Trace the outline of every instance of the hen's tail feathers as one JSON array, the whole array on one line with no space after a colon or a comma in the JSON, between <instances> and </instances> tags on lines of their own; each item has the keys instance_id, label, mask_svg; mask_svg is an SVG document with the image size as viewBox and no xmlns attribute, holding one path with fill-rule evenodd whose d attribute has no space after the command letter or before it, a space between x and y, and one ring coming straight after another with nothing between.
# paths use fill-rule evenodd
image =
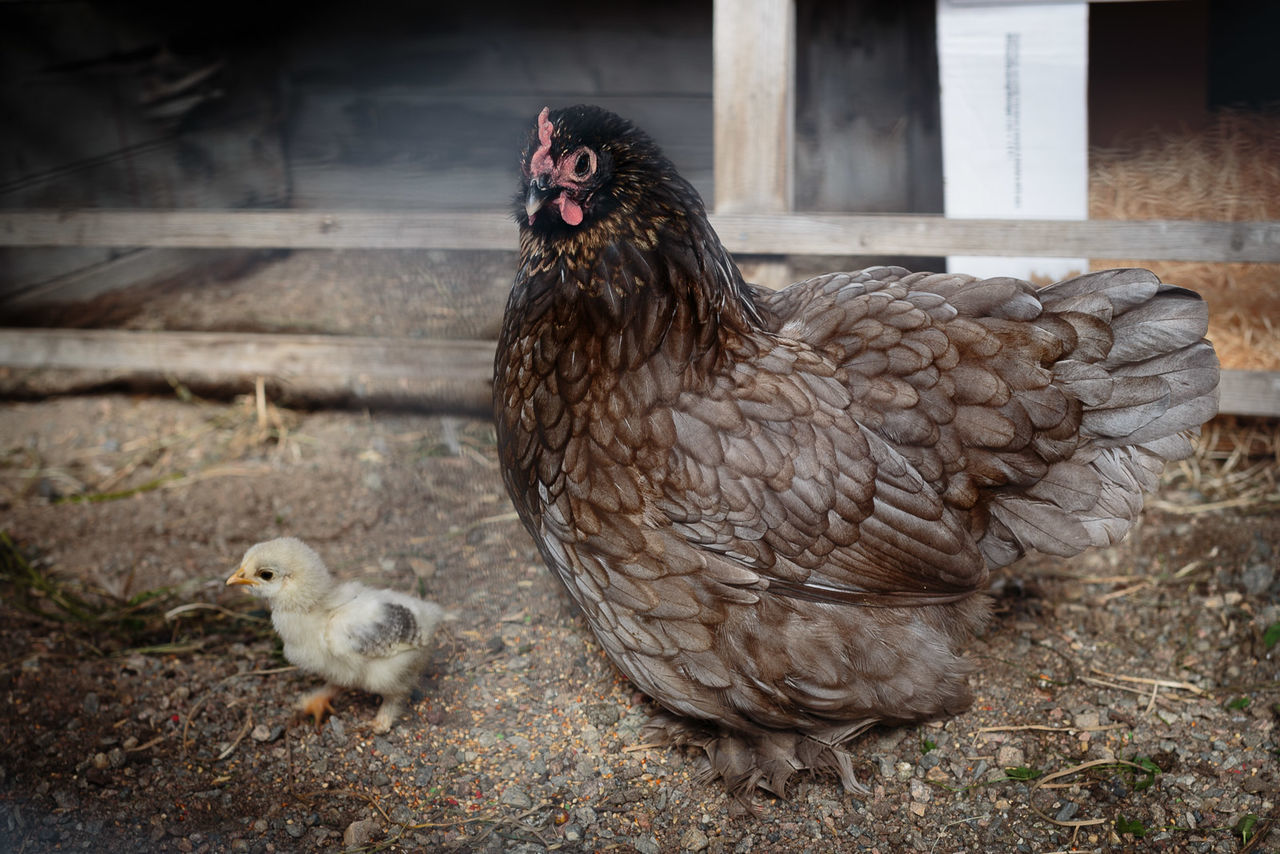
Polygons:
<instances>
[{"instance_id":1,"label":"hen's tail feathers","mask_svg":"<svg viewBox=\"0 0 1280 854\"><path fill-rule=\"evenodd\" d=\"M875 724L875 719L840 725L832 733L819 737L793 731L765 730L753 733L731 732L715 724L660 712L647 723L642 735L655 743L690 748L704 753L707 763L702 772L706 782L720 779L730 793L747 809L755 809L754 793L758 789L785 799L788 782L795 773L808 771L836 777L847 792L867 794L869 790L855 778L852 755L840 746Z\"/></svg>"},{"instance_id":2,"label":"hen's tail feathers","mask_svg":"<svg viewBox=\"0 0 1280 854\"><path fill-rule=\"evenodd\" d=\"M991 519L980 545L990 565L1004 566L1031 548L1057 555L1072 555L1088 547L1113 545L1127 533L1142 506L1142 492L1154 490L1165 463L1190 456L1201 425L1217 413L1219 365L1211 344L1204 339L1208 324L1207 306L1195 292L1161 283L1155 275L1139 268L1091 273L1051 285L1038 293L1046 318L1067 321L1076 332L1077 344L1053 366L1054 383L1082 403L1080 443L1070 457L1052 464L1044 478L1031 489L1003 492L991 503Z\"/></svg>"}]
</instances>

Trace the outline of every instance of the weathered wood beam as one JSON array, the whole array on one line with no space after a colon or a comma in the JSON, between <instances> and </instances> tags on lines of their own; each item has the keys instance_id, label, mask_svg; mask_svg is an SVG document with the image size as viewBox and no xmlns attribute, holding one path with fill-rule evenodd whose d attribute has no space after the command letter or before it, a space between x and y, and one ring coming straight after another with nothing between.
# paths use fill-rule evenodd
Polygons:
<instances>
[{"instance_id":1,"label":"weathered wood beam","mask_svg":"<svg viewBox=\"0 0 1280 854\"><path fill-rule=\"evenodd\" d=\"M1221 375L1220 390L1220 412L1224 414L1271 417L1280 417L1280 372L1231 370L1224 370Z\"/></svg>"},{"instance_id":2,"label":"weathered wood beam","mask_svg":"<svg viewBox=\"0 0 1280 854\"><path fill-rule=\"evenodd\" d=\"M1280 263L1280 222L961 220L926 215L780 214L714 214L711 220L727 246L734 252L759 254L874 255L943 255L956 254L1019 255L1222 262ZM505 213L240 211L134 211L0 212L0 246L152 246L206 248L386 249L517 249L516 226Z\"/></svg>"},{"instance_id":3,"label":"weathered wood beam","mask_svg":"<svg viewBox=\"0 0 1280 854\"><path fill-rule=\"evenodd\" d=\"M715 210L725 213L751 211L784 212L793 208L795 84L795 0L716 0L714 7L713 48L713 75Z\"/></svg>"},{"instance_id":4,"label":"weathered wood beam","mask_svg":"<svg viewBox=\"0 0 1280 854\"><path fill-rule=\"evenodd\" d=\"M126 376L174 377L187 384L226 382L264 377L304 398L393 399L434 408L487 413L490 407L495 343L491 341L208 332L165 332L77 329L0 329L0 365L13 368L114 372Z\"/></svg>"},{"instance_id":5,"label":"weathered wood beam","mask_svg":"<svg viewBox=\"0 0 1280 854\"><path fill-rule=\"evenodd\" d=\"M412 398L425 405L481 411L488 409L495 344L489 341L204 332L151 332L112 330L0 329L0 367L108 371L166 376L232 379L262 376L284 383L359 397L363 388L400 388L400 398ZM1280 372L1223 371L1220 408L1224 414L1280 416Z\"/></svg>"}]
</instances>

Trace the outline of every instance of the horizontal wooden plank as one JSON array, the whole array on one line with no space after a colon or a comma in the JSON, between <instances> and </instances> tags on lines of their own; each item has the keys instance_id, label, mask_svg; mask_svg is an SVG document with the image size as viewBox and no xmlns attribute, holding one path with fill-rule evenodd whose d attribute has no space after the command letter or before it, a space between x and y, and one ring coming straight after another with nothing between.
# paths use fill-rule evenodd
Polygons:
<instances>
[{"instance_id":1,"label":"horizontal wooden plank","mask_svg":"<svg viewBox=\"0 0 1280 854\"><path fill-rule=\"evenodd\" d=\"M280 383L304 397L361 399L392 398L430 407L476 412L489 412L495 344L489 341L207 332L151 332L120 330L40 329L0 329L0 365L14 368L74 370L176 378L186 383L234 380L262 376Z\"/></svg>"},{"instance_id":2,"label":"horizontal wooden plank","mask_svg":"<svg viewBox=\"0 0 1280 854\"><path fill-rule=\"evenodd\" d=\"M214 374L251 375L267 374L281 378L366 376L382 378L416 378L432 372L447 373L461 380L491 380L495 343L486 341L214 332L163 332L87 329L0 329L0 364L17 367L108 368L123 370L196 371Z\"/></svg>"},{"instance_id":3,"label":"horizontal wooden plank","mask_svg":"<svg viewBox=\"0 0 1280 854\"><path fill-rule=\"evenodd\" d=\"M713 214L712 221L728 248L739 253L842 255L925 255L972 254L1280 263L1280 222L960 220L929 215L782 214ZM509 215L501 212L245 211L95 211L0 212L0 246L150 246L215 248L380 249L516 249L517 230Z\"/></svg>"},{"instance_id":4,"label":"horizontal wooden plank","mask_svg":"<svg viewBox=\"0 0 1280 854\"><path fill-rule=\"evenodd\" d=\"M736 251L785 254L907 255L967 255L1073 257L1280 263L1280 222L1232 223L1189 221L1125 221L965 220L931 216L796 214L783 215L717 215L711 218L725 245Z\"/></svg>"},{"instance_id":5,"label":"horizontal wooden plank","mask_svg":"<svg viewBox=\"0 0 1280 854\"><path fill-rule=\"evenodd\" d=\"M1220 384L1220 411L1224 414L1276 417L1280 417L1280 372L1223 370Z\"/></svg>"},{"instance_id":6,"label":"horizontal wooden plank","mask_svg":"<svg viewBox=\"0 0 1280 854\"><path fill-rule=\"evenodd\" d=\"M315 383L355 390L363 383L401 383L406 393L424 395L427 403L482 411L488 407L495 345L489 341L204 332L149 332L114 330L0 329L0 366L150 373L160 375L215 377L268 377L285 382ZM1220 411L1225 414L1280 416L1280 372L1227 371L1222 374ZM403 386L407 381L420 384L414 387Z\"/></svg>"},{"instance_id":7,"label":"horizontal wooden plank","mask_svg":"<svg viewBox=\"0 0 1280 854\"><path fill-rule=\"evenodd\" d=\"M0 212L0 246L151 246L213 248L375 249L517 249L516 226L509 216L494 212L396 213L362 211L332 212L246 210L233 212L120 210L116 211L34 212L12 213Z\"/></svg>"}]
</instances>

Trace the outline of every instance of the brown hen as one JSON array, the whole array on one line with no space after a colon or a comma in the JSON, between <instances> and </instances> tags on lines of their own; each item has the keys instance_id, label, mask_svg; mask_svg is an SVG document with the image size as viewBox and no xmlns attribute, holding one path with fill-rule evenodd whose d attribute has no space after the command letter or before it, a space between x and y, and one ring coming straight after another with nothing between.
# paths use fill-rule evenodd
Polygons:
<instances>
[{"instance_id":1,"label":"brown hen","mask_svg":"<svg viewBox=\"0 0 1280 854\"><path fill-rule=\"evenodd\" d=\"M580 106L541 113L523 153L519 196L520 260L496 356L495 410L503 476L520 517L620 671L672 713L655 721L670 740L705 747L713 768L737 794L760 787L782 795L791 774L805 768L836 773L847 789L859 787L845 742L874 722L911 722L961 712L972 701L960 647L987 616L987 574L1033 549L1063 556L1122 539L1166 462L1187 457L1199 425L1216 413L1218 370L1201 298L1137 268L1088 274L1038 290L1025 281L878 268L819 276L774 293L748 285L711 227L698 194L643 132L606 110Z\"/></svg>"}]
</instances>

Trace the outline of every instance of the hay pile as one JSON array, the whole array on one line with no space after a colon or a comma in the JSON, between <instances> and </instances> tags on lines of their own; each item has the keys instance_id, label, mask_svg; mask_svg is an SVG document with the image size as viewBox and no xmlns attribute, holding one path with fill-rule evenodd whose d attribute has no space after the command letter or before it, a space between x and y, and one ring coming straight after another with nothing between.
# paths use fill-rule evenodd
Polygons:
<instances>
[{"instance_id":1,"label":"hay pile","mask_svg":"<svg viewBox=\"0 0 1280 854\"><path fill-rule=\"evenodd\" d=\"M1097 149L1091 152L1090 215L1091 219L1253 221L1280 220L1280 109L1265 113L1222 111L1201 131L1151 134L1122 149ZM1280 264L1241 264L1145 261L1141 259L1092 259L1092 269L1134 265L1150 268L1165 280L1201 291L1211 306L1210 335L1225 368L1280 371Z\"/></svg>"}]
</instances>

